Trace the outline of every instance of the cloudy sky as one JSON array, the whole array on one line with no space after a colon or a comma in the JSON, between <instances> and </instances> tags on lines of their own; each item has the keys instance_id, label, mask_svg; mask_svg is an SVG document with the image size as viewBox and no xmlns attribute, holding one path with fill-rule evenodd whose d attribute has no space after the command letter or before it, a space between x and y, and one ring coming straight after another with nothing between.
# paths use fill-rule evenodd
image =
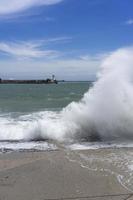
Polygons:
<instances>
[{"instance_id":1,"label":"cloudy sky","mask_svg":"<svg viewBox=\"0 0 133 200\"><path fill-rule=\"evenodd\" d=\"M45 78L51 76L51 74L56 74L57 79L74 80L90 80L94 79L97 71L103 58L107 56L112 51L121 47L132 46L133 42L133 0L22 0L0 0L0 78L17 78L21 79L26 78Z\"/></svg>"}]
</instances>

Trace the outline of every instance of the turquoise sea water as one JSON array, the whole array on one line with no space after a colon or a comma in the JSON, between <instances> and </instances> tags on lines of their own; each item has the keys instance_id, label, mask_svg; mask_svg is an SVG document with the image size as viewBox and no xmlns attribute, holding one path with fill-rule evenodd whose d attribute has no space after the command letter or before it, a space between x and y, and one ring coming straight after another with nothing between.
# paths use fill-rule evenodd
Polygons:
<instances>
[{"instance_id":1,"label":"turquoise sea water","mask_svg":"<svg viewBox=\"0 0 133 200\"><path fill-rule=\"evenodd\" d=\"M56 150L56 145L47 141L43 141L46 139L54 139L54 134L58 138L64 131L63 124L60 124L60 120L64 120L60 116L60 111L72 102L78 102L88 90L90 86L90 82L78 82L74 83L70 82L66 83L52 84L47 85L43 84L38 85L34 84L1 84L0 87L0 152L14 151L18 151L24 150L28 151L35 150ZM35 141L41 137L42 137L42 141Z\"/></svg>"},{"instance_id":2,"label":"turquoise sea water","mask_svg":"<svg viewBox=\"0 0 133 200\"><path fill-rule=\"evenodd\" d=\"M31 84L21 84L23 85L15 84L4 84L0 85L0 113L10 113L15 112L22 113L44 111L49 111L60 110L71 102L74 101L78 101L82 98L83 94L87 91L90 85L88 82L80 82L72 83L68 83L50 84L49 85L43 84L39 85Z\"/></svg>"},{"instance_id":3,"label":"turquoise sea water","mask_svg":"<svg viewBox=\"0 0 133 200\"><path fill-rule=\"evenodd\" d=\"M93 85L88 82L66 82L57 84L46 85L41 85L27 84L22 85L8 84L1 84L0 87L0 152L15 151L48 150L54 150L59 147L55 144L62 142L70 148L79 149L95 148L122 147L132 147L133 144L126 143L122 143L118 144L109 142L104 140L92 129L88 126L89 120L88 109L87 105L84 101L80 101L86 92L89 91L85 97L87 101L89 93L90 95L90 89Z\"/></svg>"}]
</instances>

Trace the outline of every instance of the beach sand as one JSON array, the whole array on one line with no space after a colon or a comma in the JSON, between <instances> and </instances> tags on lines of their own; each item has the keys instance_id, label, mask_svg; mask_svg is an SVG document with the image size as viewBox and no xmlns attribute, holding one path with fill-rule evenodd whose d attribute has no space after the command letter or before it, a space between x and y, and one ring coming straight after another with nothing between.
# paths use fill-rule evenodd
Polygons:
<instances>
[{"instance_id":1,"label":"beach sand","mask_svg":"<svg viewBox=\"0 0 133 200\"><path fill-rule=\"evenodd\" d=\"M66 149L66 150L61 149L61 150L47 152L16 152L4 154L0 154L0 200L44 200L48 199L53 200L63 199L67 200L72 199L81 200L79 199L90 200L133 200L132 165L131 158L133 154L133 149L121 148L122 149L80 150L76 150L74 151Z\"/></svg>"}]
</instances>

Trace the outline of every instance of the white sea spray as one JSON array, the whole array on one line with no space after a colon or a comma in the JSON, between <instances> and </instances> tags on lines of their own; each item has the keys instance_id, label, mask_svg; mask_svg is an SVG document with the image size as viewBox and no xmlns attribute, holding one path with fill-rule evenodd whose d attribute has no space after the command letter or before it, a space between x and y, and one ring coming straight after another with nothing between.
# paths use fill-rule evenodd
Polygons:
<instances>
[{"instance_id":1,"label":"white sea spray","mask_svg":"<svg viewBox=\"0 0 133 200\"><path fill-rule=\"evenodd\" d=\"M129 140L133 139L133 48L123 48L111 53L108 57L104 59L102 64L101 69L97 76L97 81L94 85L84 96L79 102L73 102L59 112L41 112L23 116L17 119L1 117L0 120L0 140L32 140L40 138L43 139L52 139L60 141L83 140L93 141L94 140L110 141L117 140Z\"/></svg>"}]
</instances>

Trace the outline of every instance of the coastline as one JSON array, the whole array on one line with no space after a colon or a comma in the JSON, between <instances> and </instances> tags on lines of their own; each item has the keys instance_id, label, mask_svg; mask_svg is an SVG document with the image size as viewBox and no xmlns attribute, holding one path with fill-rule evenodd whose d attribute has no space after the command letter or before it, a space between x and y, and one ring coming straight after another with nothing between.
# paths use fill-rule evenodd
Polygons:
<instances>
[{"instance_id":1,"label":"coastline","mask_svg":"<svg viewBox=\"0 0 133 200\"><path fill-rule=\"evenodd\" d=\"M58 81L56 80L49 79L43 80L39 79L41 80L4 80L0 79L0 84L58 84Z\"/></svg>"},{"instance_id":2,"label":"coastline","mask_svg":"<svg viewBox=\"0 0 133 200\"><path fill-rule=\"evenodd\" d=\"M120 149L108 149L86 150L78 150L74 151L67 149L60 149L59 151L33 152L16 152L4 154L0 154L0 199L13 200L15 199L20 200L28 199L29 200L44 200L49 199L53 200L64 199L73 199L80 200L78 199L109 200L122 200L127 199L132 196L133 192L132 189L132 185L129 184L127 179L129 174L132 175L132 171L127 172L127 164L121 155L125 155L125 160L127 155L132 156L133 152L133 148L122 148ZM119 156L122 159L118 159Z\"/></svg>"}]
</instances>

